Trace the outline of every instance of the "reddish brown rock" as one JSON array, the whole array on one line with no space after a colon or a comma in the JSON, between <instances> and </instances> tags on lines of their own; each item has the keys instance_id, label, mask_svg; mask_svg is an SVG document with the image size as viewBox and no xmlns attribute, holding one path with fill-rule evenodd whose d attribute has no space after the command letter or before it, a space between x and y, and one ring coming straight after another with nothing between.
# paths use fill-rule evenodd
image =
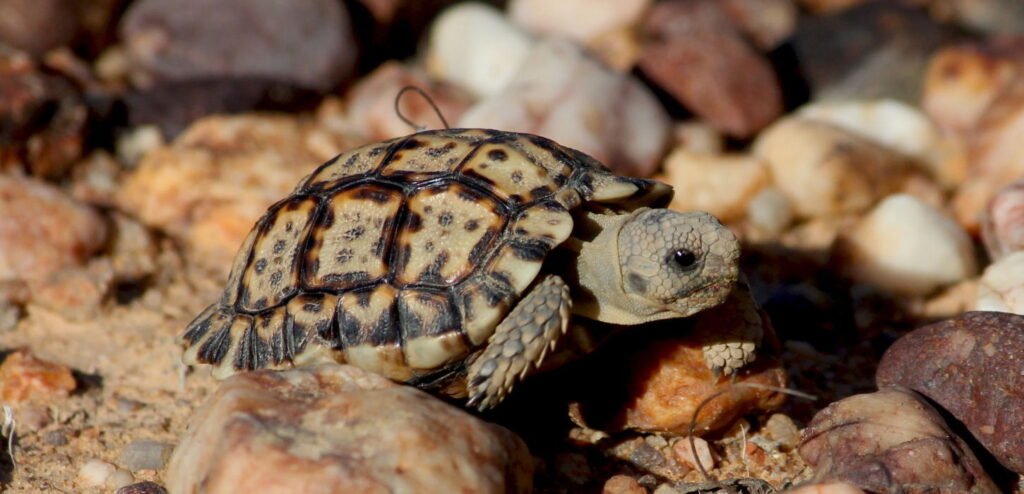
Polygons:
<instances>
[{"instance_id":1,"label":"reddish brown rock","mask_svg":"<svg viewBox=\"0 0 1024 494\"><path fill-rule=\"evenodd\" d=\"M18 168L26 170L34 175L52 178L62 177L82 152L87 111L78 94L69 82L59 77L45 74L23 53L0 47L0 120L4 121L0 129L0 170L7 168Z\"/></svg>"},{"instance_id":2,"label":"reddish brown rock","mask_svg":"<svg viewBox=\"0 0 1024 494\"><path fill-rule=\"evenodd\" d=\"M845 481L870 492L902 492L910 494L968 492L978 494L995 494L999 491L965 442L954 434L936 411L914 392L900 389L886 389L875 393L856 395L831 404L816 415L804 431L800 454L814 469L814 481Z\"/></svg>"},{"instance_id":3,"label":"reddish brown rock","mask_svg":"<svg viewBox=\"0 0 1024 494\"><path fill-rule=\"evenodd\" d=\"M38 280L44 279L60 269L80 264L103 247L108 237L108 229L103 217L90 208L70 198L61 190L46 183L28 178L0 175L0 211L4 212L0 217L0 279L18 278Z\"/></svg>"},{"instance_id":4,"label":"reddish brown rock","mask_svg":"<svg viewBox=\"0 0 1024 494\"><path fill-rule=\"evenodd\" d=\"M19 49L24 50L36 56L41 56L51 49L70 42L75 35L78 27L77 16L69 15L69 10L75 6L68 0L6 0L0 3L0 41Z\"/></svg>"},{"instance_id":5,"label":"reddish brown rock","mask_svg":"<svg viewBox=\"0 0 1024 494\"><path fill-rule=\"evenodd\" d=\"M898 340L887 350L878 367L876 379L879 386L903 386L923 393L963 423L980 443L986 447L1004 466L1018 473L1024 473L1024 405L1020 393L1024 386L1024 316L997 312L969 312L961 316L917 329Z\"/></svg>"},{"instance_id":6,"label":"reddish brown rock","mask_svg":"<svg viewBox=\"0 0 1024 494\"><path fill-rule=\"evenodd\" d=\"M121 22L120 31L133 60L136 81L145 86L156 81L233 77L266 79L293 83L297 86L326 91L350 77L355 66L357 48L353 36L348 13L343 3L331 0L175 0L143 0L132 3Z\"/></svg>"},{"instance_id":7,"label":"reddish brown rock","mask_svg":"<svg viewBox=\"0 0 1024 494\"><path fill-rule=\"evenodd\" d=\"M641 69L656 83L693 111L724 132L737 137L750 136L778 117L782 111L782 97L776 77L768 63L745 42L720 4L714 0L674 0L659 3L650 11L643 28L644 45L640 60Z\"/></svg>"},{"instance_id":8,"label":"reddish brown rock","mask_svg":"<svg viewBox=\"0 0 1024 494\"><path fill-rule=\"evenodd\" d=\"M412 86L423 90L436 105L441 116L450 124L457 121L472 102L472 97L466 92L455 86L432 79L424 70L395 61L388 61L360 80L348 93L347 118L354 129L372 141L385 140L411 133L415 130L395 112L396 97L404 87ZM401 113L408 121L425 129L444 129L444 124L427 99L416 91L406 91L398 102Z\"/></svg>"},{"instance_id":9,"label":"reddish brown rock","mask_svg":"<svg viewBox=\"0 0 1024 494\"><path fill-rule=\"evenodd\" d=\"M225 381L198 412L173 455L165 477L170 492L203 492L209 494L247 492L304 494L308 493L435 492L524 493L531 489L532 459L521 440L504 428L487 423L412 387L398 385L376 374L353 367L330 364L280 372L263 371L237 375Z\"/></svg>"},{"instance_id":10,"label":"reddish brown rock","mask_svg":"<svg viewBox=\"0 0 1024 494\"><path fill-rule=\"evenodd\" d=\"M602 494L647 494L647 490L641 485L634 478L627 475L615 475L608 479L605 483L602 489Z\"/></svg>"},{"instance_id":11,"label":"reddish brown rock","mask_svg":"<svg viewBox=\"0 0 1024 494\"><path fill-rule=\"evenodd\" d=\"M777 344L768 320L753 304L752 300L737 296L718 307L694 316L692 323L678 320L655 323L638 330L626 330L613 341L603 345L582 370L587 375L580 380L595 383L580 402L580 418L590 427L607 430L631 429L688 435L692 422L695 435L701 435L726 428L742 415L776 409L785 402L785 394L758 386L787 387L787 375L773 351ZM741 334L753 328L764 333L755 361L743 367L734 383L727 377L715 379L706 362L701 346L710 341L721 341L725 332Z\"/></svg>"},{"instance_id":12,"label":"reddish brown rock","mask_svg":"<svg viewBox=\"0 0 1024 494\"><path fill-rule=\"evenodd\" d=\"M36 400L46 402L54 399L67 397L76 388L76 383L70 368L63 365L42 360L37 358L26 350L18 350L8 355L0 366L0 395L6 404L17 404L22 402Z\"/></svg>"}]
</instances>

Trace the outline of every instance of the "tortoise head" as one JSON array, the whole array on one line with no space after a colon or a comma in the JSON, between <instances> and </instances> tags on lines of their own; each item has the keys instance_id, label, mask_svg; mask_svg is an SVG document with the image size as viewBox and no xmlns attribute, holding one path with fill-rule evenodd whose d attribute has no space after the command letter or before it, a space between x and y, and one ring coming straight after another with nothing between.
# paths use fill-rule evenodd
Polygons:
<instances>
[{"instance_id":1,"label":"tortoise head","mask_svg":"<svg viewBox=\"0 0 1024 494\"><path fill-rule=\"evenodd\" d=\"M626 221L619 232L618 251L622 288L625 294L658 313L648 319L685 317L722 303L738 280L739 243L733 233L710 214L702 211L682 213L665 209L646 209L639 211Z\"/></svg>"}]
</instances>

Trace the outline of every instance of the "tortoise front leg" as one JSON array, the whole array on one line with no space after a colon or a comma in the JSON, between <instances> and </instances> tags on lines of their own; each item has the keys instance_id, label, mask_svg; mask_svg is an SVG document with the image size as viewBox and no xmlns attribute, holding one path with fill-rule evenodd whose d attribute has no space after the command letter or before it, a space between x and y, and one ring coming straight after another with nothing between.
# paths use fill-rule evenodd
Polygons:
<instances>
[{"instance_id":1,"label":"tortoise front leg","mask_svg":"<svg viewBox=\"0 0 1024 494\"><path fill-rule=\"evenodd\" d=\"M470 364L468 370L469 405L484 410L493 407L502 401L516 383L532 370L537 368L566 330L570 316L571 300L568 286L558 275L542 275L533 285L519 302L497 327L479 357Z\"/></svg>"}]
</instances>

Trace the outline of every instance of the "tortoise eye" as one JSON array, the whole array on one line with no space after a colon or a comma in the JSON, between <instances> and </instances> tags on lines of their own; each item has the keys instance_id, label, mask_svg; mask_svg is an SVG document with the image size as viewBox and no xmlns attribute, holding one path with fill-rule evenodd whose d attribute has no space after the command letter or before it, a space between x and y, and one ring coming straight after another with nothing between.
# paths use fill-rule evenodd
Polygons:
<instances>
[{"instance_id":1,"label":"tortoise eye","mask_svg":"<svg viewBox=\"0 0 1024 494\"><path fill-rule=\"evenodd\" d=\"M687 269L693 268L696 264L697 260L696 255L688 250L682 249L674 251L673 258L674 261L680 268Z\"/></svg>"}]
</instances>

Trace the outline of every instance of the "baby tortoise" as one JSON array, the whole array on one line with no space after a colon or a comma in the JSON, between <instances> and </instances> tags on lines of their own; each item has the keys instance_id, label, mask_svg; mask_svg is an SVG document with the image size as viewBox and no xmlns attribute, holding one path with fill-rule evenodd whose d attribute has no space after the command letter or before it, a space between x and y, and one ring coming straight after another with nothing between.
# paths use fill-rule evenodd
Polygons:
<instances>
[{"instance_id":1,"label":"baby tortoise","mask_svg":"<svg viewBox=\"0 0 1024 494\"><path fill-rule=\"evenodd\" d=\"M687 316L721 303L737 282L739 247L734 235L706 212L679 213L665 209L673 189L659 182L617 176L591 157L538 136L482 129L432 130L358 148L332 159L303 180L290 196L271 206L247 237L237 255L223 296L194 319L183 334L185 364L210 363L219 378L244 370L285 368L322 361L346 362L397 380L469 400L482 410L500 403L515 383L537 367L566 335L571 315L623 326ZM731 373L752 360L760 335L730 335L704 347L708 363L717 372Z\"/></svg>"}]
</instances>

